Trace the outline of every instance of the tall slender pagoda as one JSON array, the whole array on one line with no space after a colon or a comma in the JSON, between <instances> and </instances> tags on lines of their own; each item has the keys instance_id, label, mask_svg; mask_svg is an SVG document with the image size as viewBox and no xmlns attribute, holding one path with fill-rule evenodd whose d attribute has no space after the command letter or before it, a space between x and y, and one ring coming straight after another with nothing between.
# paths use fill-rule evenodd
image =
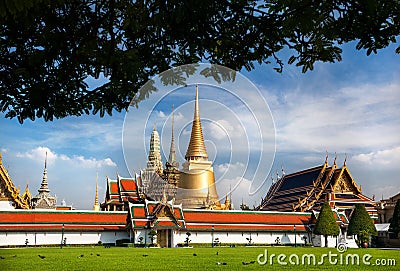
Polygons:
<instances>
[{"instance_id":1,"label":"tall slender pagoda","mask_svg":"<svg viewBox=\"0 0 400 271\"><path fill-rule=\"evenodd\" d=\"M56 197L51 196L50 194L50 190L48 186L47 173L47 151L45 161L43 176L41 184L41 186L38 190L38 194L32 198L32 207L35 209L55 209L56 207Z\"/></svg>"},{"instance_id":2,"label":"tall slender pagoda","mask_svg":"<svg viewBox=\"0 0 400 271\"><path fill-rule=\"evenodd\" d=\"M96 174L96 185L95 200L93 207L93 210L96 211L100 211L100 207L98 197L98 174Z\"/></svg>"},{"instance_id":3,"label":"tall slender pagoda","mask_svg":"<svg viewBox=\"0 0 400 271\"><path fill-rule=\"evenodd\" d=\"M205 208L211 205L220 205L215 183L215 179L212 165L212 161L209 161L204 141L200 117L198 86L196 84L196 90L194 114L190 139L187 151L185 156L186 162L184 162L180 175L177 194L176 195L176 203L182 203L184 208Z\"/></svg>"},{"instance_id":4,"label":"tall slender pagoda","mask_svg":"<svg viewBox=\"0 0 400 271\"><path fill-rule=\"evenodd\" d=\"M170 151L168 160L165 165L166 166L164 172L164 177L168 183L169 184L174 185L175 189L179 182L179 164L176 158L175 142L174 135L174 108L172 105L172 111L171 120L172 118L171 127L171 138ZM168 192L169 195L171 195L175 196L176 190L172 191L172 193Z\"/></svg>"}]
</instances>

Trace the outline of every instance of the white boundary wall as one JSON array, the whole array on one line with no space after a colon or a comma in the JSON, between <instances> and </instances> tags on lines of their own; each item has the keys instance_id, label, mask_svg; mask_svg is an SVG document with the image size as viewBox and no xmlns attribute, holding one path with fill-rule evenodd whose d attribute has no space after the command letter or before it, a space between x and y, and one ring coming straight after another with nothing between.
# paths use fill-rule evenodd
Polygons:
<instances>
[{"instance_id":1,"label":"white boundary wall","mask_svg":"<svg viewBox=\"0 0 400 271\"><path fill-rule=\"evenodd\" d=\"M62 232L0 232L0 246L24 246L27 239L28 243L28 246L33 246L61 244L62 236ZM114 231L92 232L72 232L65 231L64 236L67 245L90 244L96 244L100 241L103 243L111 243L115 244L116 240L123 239L129 239L129 233L125 231Z\"/></svg>"}]
</instances>

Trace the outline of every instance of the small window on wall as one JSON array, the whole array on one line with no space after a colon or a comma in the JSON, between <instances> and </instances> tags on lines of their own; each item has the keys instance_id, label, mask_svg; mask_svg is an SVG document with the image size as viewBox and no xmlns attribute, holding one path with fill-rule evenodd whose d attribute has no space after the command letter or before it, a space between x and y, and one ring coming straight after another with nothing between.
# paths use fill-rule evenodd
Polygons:
<instances>
[{"instance_id":1,"label":"small window on wall","mask_svg":"<svg viewBox=\"0 0 400 271\"><path fill-rule=\"evenodd\" d=\"M80 236L82 236L82 232L80 232Z\"/></svg>"},{"instance_id":2,"label":"small window on wall","mask_svg":"<svg viewBox=\"0 0 400 271\"><path fill-rule=\"evenodd\" d=\"M256 236L258 236L258 232L257 231Z\"/></svg>"},{"instance_id":3,"label":"small window on wall","mask_svg":"<svg viewBox=\"0 0 400 271\"><path fill-rule=\"evenodd\" d=\"M44 236L46 236L46 232L44 232Z\"/></svg>"},{"instance_id":4,"label":"small window on wall","mask_svg":"<svg viewBox=\"0 0 400 271\"><path fill-rule=\"evenodd\" d=\"M197 236L197 232L195 232L196 237Z\"/></svg>"},{"instance_id":5,"label":"small window on wall","mask_svg":"<svg viewBox=\"0 0 400 271\"><path fill-rule=\"evenodd\" d=\"M228 236L229 234L227 231L226 235Z\"/></svg>"},{"instance_id":6,"label":"small window on wall","mask_svg":"<svg viewBox=\"0 0 400 271\"><path fill-rule=\"evenodd\" d=\"M115 237L117 234L117 232L114 232Z\"/></svg>"},{"instance_id":7,"label":"small window on wall","mask_svg":"<svg viewBox=\"0 0 400 271\"><path fill-rule=\"evenodd\" d=\"M244 235L242 231L241 235L243 236Z\"/></svg>"}]
</instances>

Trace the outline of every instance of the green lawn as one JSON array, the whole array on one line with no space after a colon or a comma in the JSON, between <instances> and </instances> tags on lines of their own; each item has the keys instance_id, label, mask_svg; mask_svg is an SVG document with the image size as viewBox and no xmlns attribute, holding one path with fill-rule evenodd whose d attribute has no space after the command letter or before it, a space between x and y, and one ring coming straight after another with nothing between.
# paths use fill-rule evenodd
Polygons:
<instances>
[{"instance_id":1,"label":"green lawn","mask_svg":"<svg viewBox=\"0 0 400 271\"><path fill-rule=\"evenodd\" d=\"M30 248L0 249L0 269L5 271L14 270L120 270L251 270L296 269L319 270L359 270L363 269L378 270L400 270L400 251L372 249L351 249L343 254L343 264L329 265L329 258L324 258L326 262L322 265L309 265L305 257L306 264L297 266L290 264L289 257L295 262L297 256L290 256L295 253L299 258L300 265L303 254L315 254L317 264L323 254L339 254L336 249L314 248L272 247L200 248L175 248L171 249L163 248L128 248L114 247L110 248L96 247L66 247L62 249L54 247L52 248ZM279 264L275 255L272 266L269 261L264 265L258 265L257 256L265 251L267 248L268 258L273 254L285 254L286 258L282 260L288 264L284 266ZM361 265L345 265L345 259L348 254L359 255ZM396 259L396 266L379 266L373 265L376 259ZM362 263L363 254L371 254L370 267ZM37 255L45 256L44 260ZM245 265L241 262L250 263Z\"/></svg>"}]
</instances>

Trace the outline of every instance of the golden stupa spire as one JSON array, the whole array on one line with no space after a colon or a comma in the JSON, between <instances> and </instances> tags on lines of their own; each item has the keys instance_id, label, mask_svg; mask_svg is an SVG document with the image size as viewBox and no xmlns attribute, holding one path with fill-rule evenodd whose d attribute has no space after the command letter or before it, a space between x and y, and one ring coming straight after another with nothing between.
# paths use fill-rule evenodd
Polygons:
<instances>
[{"instance_id":1,"label":"golden stupa spire","mask_svg":"<svg viewBox=\"0 0 400 271\"><path fill-rule=\"evenodd\" d=\"M96 189L95 200L93 208L94 211L98 211L100 210L98 198L98 172L96 175Z\"/></svg>"},{"instance_id":2,"label":"golden stupa spire","mask_svg":"<svg viewBox=\"0 0 400 271\"><path fill-rule=\"evenodd\" d=\"M200 159L207 160L208 156L205 145L202 130L200 119L199 105L198 100L198 86L196 83L196 89L195 106L193 122L192 127L190 140L187 151L185 157L186 161L192 160L196 160Z\"/></svg>"}]
</instances>

